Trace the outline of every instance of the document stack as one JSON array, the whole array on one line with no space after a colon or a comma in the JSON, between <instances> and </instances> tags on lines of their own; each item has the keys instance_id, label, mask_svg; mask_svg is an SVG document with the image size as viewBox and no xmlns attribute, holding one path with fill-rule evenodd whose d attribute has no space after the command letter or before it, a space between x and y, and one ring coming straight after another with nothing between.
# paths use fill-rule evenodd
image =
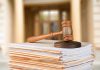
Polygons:
<instances>
[{"instance_id":1,"label":"document stack","mask_svg":"<svg viewBox=\"0 0 100 70\"><path fill-rule=\"evenodd\" d=\"M82 46L79 48L58 48L54 47L54 43L57 41L45 40L41 40L43 41L40 41L36 43L25 43L15 44L11 44L9 47L9 52L10 60L9 64L10 70L92 70L92 65L94 58L93 50L92 49L92 45L88 43L82 43Z\"/></svg>"}]
</instances>

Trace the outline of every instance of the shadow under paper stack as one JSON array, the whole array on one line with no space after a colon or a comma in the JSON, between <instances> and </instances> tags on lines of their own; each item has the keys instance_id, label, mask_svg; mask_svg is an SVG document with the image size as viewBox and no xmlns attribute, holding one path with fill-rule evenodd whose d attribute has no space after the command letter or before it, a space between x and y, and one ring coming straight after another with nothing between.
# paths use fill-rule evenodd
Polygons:
<instances>
[{"instance_id":1,"label":"shadow under paper stack","mask_svg":"<svg viewBox=\"0 0 100 70\"><path fill-rule=\"evenodd\" d=\"M35 43L26 43L12 44L9 46L9 50L10 62L9 64L10 70L16 70L14 69L23 70L92 70L92 64L94 60L94 56L92 48L92 45L87 43L82 43L82 47L78 48L58 48L54 47L54 43L58 41L48 40L42 40Z\"/></svg>"}]
</instances>

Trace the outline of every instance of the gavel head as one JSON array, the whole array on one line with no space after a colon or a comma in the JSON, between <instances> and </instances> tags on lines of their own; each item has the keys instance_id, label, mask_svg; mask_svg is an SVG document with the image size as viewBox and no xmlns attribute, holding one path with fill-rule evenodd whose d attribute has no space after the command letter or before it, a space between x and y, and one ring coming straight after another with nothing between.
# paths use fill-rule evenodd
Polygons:
<instances>
[{"instance_id":1,"label":"gavel head","mask_svg":"<svg viewBox=\"0 0 100 70\"><path fill-rule=\"evenodd\" d=\"M63 37L64 41L67 41L72 40L72 32L71 25L71 21L66 20L68 21L64 20L62 23L62 27Z\"/></svg>"}]
</instances>

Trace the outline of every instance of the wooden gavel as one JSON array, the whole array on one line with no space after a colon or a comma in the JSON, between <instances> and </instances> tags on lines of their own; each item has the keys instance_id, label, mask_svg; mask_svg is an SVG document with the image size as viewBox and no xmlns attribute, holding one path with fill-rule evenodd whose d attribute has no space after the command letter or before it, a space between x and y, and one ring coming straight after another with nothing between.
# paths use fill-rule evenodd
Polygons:
<instances>
[{"instance_id":1,"label":"wooden gavel","mask_svg":"<svg viewBox=\"0 0 100 70\"><path fill-rule=\"evenodd\" d=\"M33 35L33 37L29 37L27 40L27 41L32 43L33 42L34 42L44 39L48 38L53 36L53 37L58 35L63 34L64 41L72 40L72 37L71 32L72 34L71 26L71 22L69 21L64 20L62 23L62 31L58 32L51 33L46 35L42 35L34 37Z\"/></svg>"}]
</instances>

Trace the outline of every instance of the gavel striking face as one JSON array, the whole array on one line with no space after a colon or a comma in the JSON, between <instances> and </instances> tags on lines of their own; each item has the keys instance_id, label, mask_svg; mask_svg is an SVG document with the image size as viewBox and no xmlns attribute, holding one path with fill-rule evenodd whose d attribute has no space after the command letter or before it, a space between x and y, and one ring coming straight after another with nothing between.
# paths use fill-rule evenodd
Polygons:
<instances>
[{"instance_id":1,"label":"gavel striking face","mask_svg":"<svg viewBox=\"0 0 100 70\"><path fill-rule=\"evenodd\" d=\"M71 26L71 22L69 21L63 21L62 24L62 29L63 37L64 41L67 41L72 40L72 33Z\"/></svg>"}]
</instances>

